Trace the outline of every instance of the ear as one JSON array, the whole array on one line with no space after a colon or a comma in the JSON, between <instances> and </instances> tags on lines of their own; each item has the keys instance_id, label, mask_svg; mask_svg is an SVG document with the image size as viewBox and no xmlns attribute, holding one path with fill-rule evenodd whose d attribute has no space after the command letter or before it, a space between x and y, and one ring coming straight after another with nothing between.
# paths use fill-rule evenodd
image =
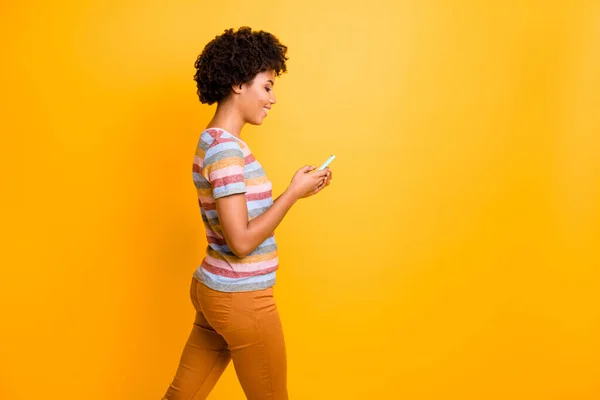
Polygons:
<instances>
[{"instance_id":1,"label":"ear","mask_svg":"<svg viewBox=\"0 0 600 400\"><path fill-rule=\"evenodd\" d=\"M240 94L243 90L243 84L238 84L240 85L232 85L232 91L237 94Z\"/></svg>"}]
</instances>

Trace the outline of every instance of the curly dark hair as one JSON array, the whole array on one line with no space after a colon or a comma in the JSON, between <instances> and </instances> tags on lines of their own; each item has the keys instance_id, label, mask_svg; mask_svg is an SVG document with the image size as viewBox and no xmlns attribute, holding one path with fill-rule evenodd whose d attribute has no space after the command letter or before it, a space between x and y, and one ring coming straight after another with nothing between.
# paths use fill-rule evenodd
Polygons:
<instances>
[{"instance_id":1,"label":"curly dark hair","mask_svg":"<svg viewBox=\"0 0 600 400\"><path fill-rule=\"evenodd\" d=\"M207 44L195 62L196 73L194 79L197 85L197 93L201 103L210 105L223 100L229 95L232 86L250 83L258 73L273 69L277 77L287 71L286 65L287 57L286 58L287 47L281 43L274 35L264 31L252 31L251 27L243 26L236 31L228 29Z\"/></svg>"}]
</instances>

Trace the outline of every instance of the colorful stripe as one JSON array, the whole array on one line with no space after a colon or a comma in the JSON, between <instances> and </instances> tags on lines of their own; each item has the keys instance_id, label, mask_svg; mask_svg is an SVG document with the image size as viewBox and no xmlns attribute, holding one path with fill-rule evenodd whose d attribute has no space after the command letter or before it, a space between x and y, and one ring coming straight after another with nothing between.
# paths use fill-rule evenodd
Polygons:
<instances>
[{"instance_id":1,"label":"colorful stripe","mask_svg":"<svg viewBox=\"0 0 600 400\"><path fill-rule=\"evenodd\" d=\"M243 259L235 256L229 247L224 237L216 208L216 199L235 194L245 194L249 221L257 217L273 206L272 185L264 170L244 142L223 129L209 129L202 132L193 160L192 175L197 192L202 219L205 227L208 244L205 257L193 275L208 286L215 290L230 292L265 289L275 284L275 272L278 268L277 246L273 234Z\"/></svg>"}]
</instances>

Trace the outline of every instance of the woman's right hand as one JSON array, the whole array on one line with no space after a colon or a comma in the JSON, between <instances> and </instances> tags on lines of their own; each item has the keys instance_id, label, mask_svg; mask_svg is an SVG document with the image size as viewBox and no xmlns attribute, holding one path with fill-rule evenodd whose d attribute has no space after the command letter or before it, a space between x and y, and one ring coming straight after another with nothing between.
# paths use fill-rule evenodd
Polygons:
<instances>
[{"instance_id":1,"label":"woman's right hand","mask_svg":"<svg viewBox=\"0 0 600 400\"><path fill-rule=\"evenodd\" d=\"M304 166L297 171L292 180L287 190L294 195L297 199L309 197L317 193L325 187L328 186L331 179L331 172L328 167L319 171L311 172L317 168L313 166Z\"/></svg>"}]
</instances>

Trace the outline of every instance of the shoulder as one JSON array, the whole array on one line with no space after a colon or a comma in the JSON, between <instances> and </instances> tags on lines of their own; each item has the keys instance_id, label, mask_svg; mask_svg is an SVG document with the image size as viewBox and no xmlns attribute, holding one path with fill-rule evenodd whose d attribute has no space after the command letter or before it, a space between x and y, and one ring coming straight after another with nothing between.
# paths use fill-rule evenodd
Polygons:
<instances>
[{"instance_id":1,"label":"shoulder","mask_svg":"<svg viewBox=\"0 0 600 400\"><path fill-rule=\"evenodd\" d=\"M225 131L214 129L208 129L202 133L200 141L200 146L204 146L205 156L204 155L205 164L210 164L227 159L242 159L238 162L243 162L248 151L242 148L243 144L230 134Z\"/></svg>"},{"instance_id":2,"label":"shoulder","mask_svg":"<svg viewBox=\"0 0 600 400\"><path fill-rule=\"evenodd\" d=\"M204 151L212 150L216 147L223 148L242 149L242 144L234 137L226 131L212 128L214 129L208 129L203 131L200 137L199 147L204 147Z\"/></svg>"}]
</instances>

